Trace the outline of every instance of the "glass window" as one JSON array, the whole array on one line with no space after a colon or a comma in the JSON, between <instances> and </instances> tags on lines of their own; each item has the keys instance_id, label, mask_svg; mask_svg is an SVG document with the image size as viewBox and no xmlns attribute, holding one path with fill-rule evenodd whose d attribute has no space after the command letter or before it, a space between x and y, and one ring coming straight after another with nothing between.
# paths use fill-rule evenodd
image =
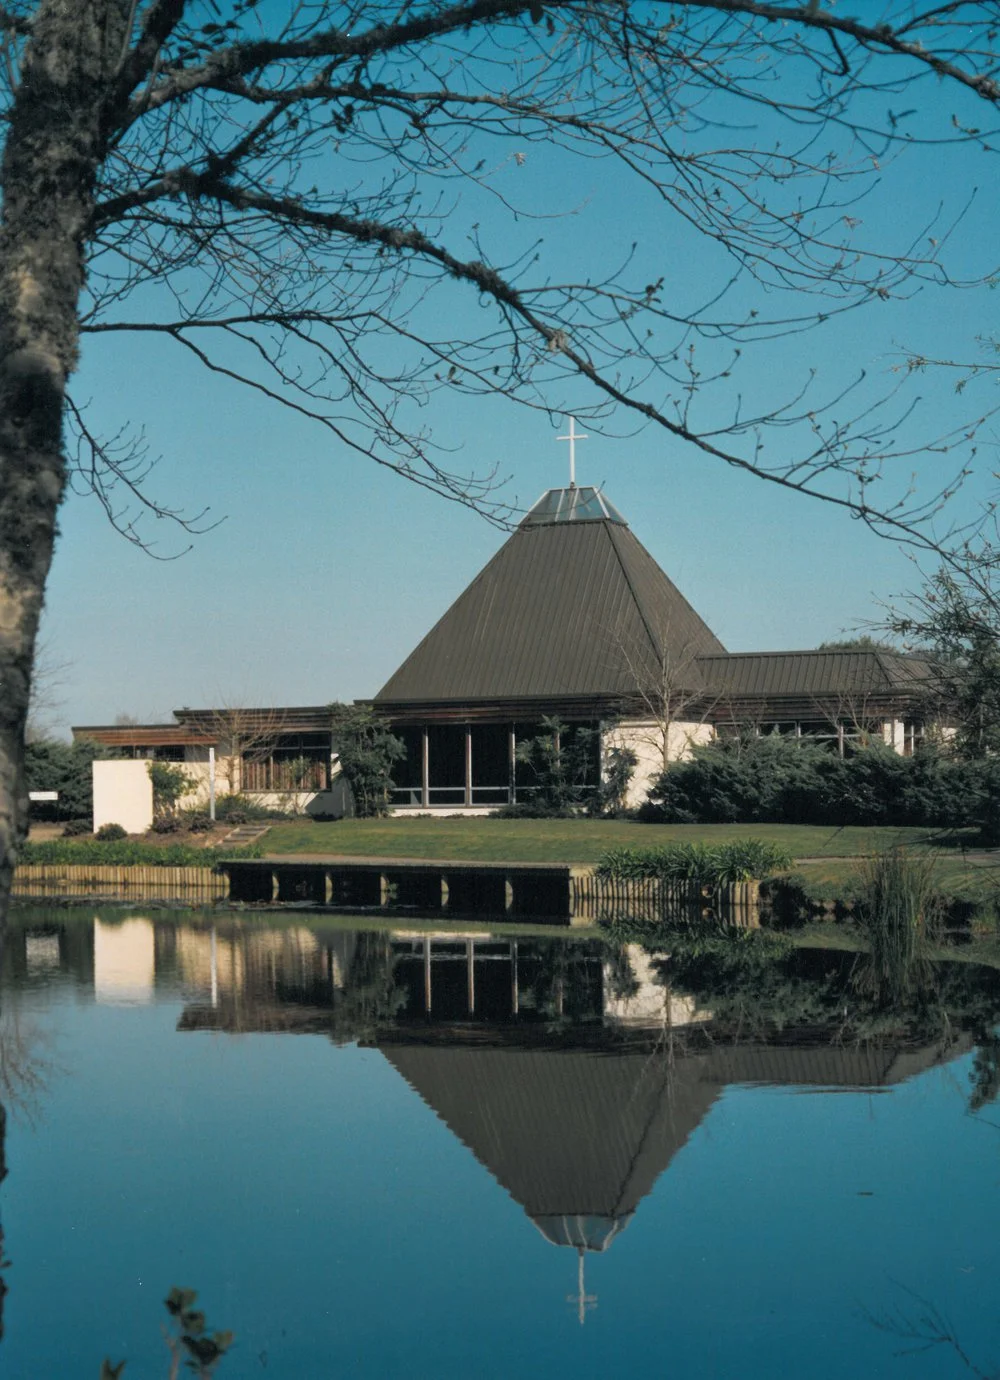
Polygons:
<instances>
[{"instance_id":1,"label":"glass window","mask_svg":"<svg viewBox=\"0 0 1000 1380\"><path fill-rule=\"evenodd\" d=\"M461 788L464 797L465 775L465 744L466 730L465 725L435 724L428 727L428 749L429 783L431 788ZM461 803L452 799L436 803Z\"/></svg>"},{"instance_id":2,"label":"glass window","mask_svg":"<svg viewBox=\"0 0 1000 1380\"><path fill-rule=\"evenodd\" d=\"M925 738L925 725L923 721L918 719L904 719L903 756L912 756L919 748Z\"/></svg>"},{"instance_id":3,"label":"glass window","mask_svg":"<svg viewBox=\"0 0 1000 1380\"><path fill-rule=\"evenodd\" d=\"M391 774L395 787L420 790L422 782L423 731L421 727L391 725L391 732L403 741L406 756L394 763Z\"/></svg>"},{"instance_id":4,"label":"glass window","mask_svg":"<svg viewBox=\"0 0 1000 1380\"><path fill-rule=\"evenodd\" d=\"M510 727L506 724L476 724L471 727L472 787L508 787L510 775Z\"/></svg>"},{"instance_id":5,"label":"glass window","mask_svg":"<svg viewBox=\"0 0 1000 1380\"><path fill-rule=\"evenodd\" d=\"M310 734L276 734L270 743L264 743L243 752L240 789L247 791L321 791L328 788L331 750L329 733Z\"/></svg>"}]
</instances>

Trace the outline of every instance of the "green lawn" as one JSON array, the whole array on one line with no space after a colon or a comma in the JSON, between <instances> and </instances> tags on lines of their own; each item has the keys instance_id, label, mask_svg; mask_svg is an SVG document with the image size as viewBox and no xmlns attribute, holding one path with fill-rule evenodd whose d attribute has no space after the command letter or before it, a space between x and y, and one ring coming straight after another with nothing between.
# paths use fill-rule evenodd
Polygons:
<instances>
[{"instance_id":1,"label":"green lawn","mask_svg":"<svg viewBox=\"0 0 1000 1380\"><path fill-rule=\"evenodd\" d=\"M682 841L714 843L751 837L773 841L797 858L853 857L898 844L925 846L936 836L926 829L840 828L781 825L650 825L624 821L573 819L531 820L397 818L382 820L349 820L317 822L306 819L275 824L262 841L265 853L304 853L357 856L465 859L489 861L594 863L610 848L655 846Z\"/></svg>"}]
</instances>

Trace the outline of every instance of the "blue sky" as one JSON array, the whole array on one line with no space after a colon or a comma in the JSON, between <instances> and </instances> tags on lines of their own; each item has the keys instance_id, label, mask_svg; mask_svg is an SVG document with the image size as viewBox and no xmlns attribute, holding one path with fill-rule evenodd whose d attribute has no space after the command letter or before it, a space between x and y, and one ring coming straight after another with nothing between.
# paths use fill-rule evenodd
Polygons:
<instances>
[{"instance_id":1,"label":"blue sky","mask_svg":"<svg viewBox=\"0 0 1000 1380\"><path fill-rule=\"evenodd\" d=\"M152 453L163 456L149 487L162 500L226 519L176 562L156 562L115 535L94 499L72 495L63 510L44 623L47 658L63 666L53 726L109 722L120 712L160 720L182 705L322 703L372 694L499 546L504 535L468 509L435 497L347 451L320 427L207 373L162 339L90 337L74 391L97 430L112 433L126 420L144 426ZM642 541L729 649L806 647L879 617L879 602L920 582L907 554L830 507L788 494L733 470L630 418L612 417L578 449L578 482L602 484ZM738 390L759 410L787 397L814 370L821 392L834 392L864 368L870 396L895 384L905 351L975 360L995 318L996 296L985 287L962 292L926 289L910 299L881 302L801 335L745 352L736 377L698 404L708 424ZM561 272L598 270L638 240L639 269L664 278L667 302L700 295L719 269L714 251L678 230L659 204L627 183L604 161L572 161L553 146L534 144L521 165L508 158L497 175L503 191L534 211L565 213L541 224L548 261ZM859 210L859 235L873 243L898 243L940 207L945 220L977 192L950 244L947 262L958 278L988 273L995 265L997 201L994 159L980 150L913 150L890 166ZM546 417L500 399L474 399L440 392L418 416L456 455L457 466L501 471L511 500L527 507L544 489L566 482L566 451ZM922 402L903 430L914 445L994 405L988 380L956 396L955 377L931 372L909 381ZM446 230L461 247L473 223L493 247L539 234L539 223L509 222L474 196L455 207ZM969 513L992 490L998 425L988 422L980 434L976 470L954 513ZM982 122L985 110L927 84L917 94L945 133L952 113ZM902 465L894 483L905 489L911 469L926 489L957 466L956 458L929 456ZM552 404L583 409L594 397L578 385L552 394ZM459 326L479 311L470 293L454 310ZM162 551L177 550L183 541L163 523ZM780 434L773 441L775 456L791 441Z\"/></svg>"}]
</instances>

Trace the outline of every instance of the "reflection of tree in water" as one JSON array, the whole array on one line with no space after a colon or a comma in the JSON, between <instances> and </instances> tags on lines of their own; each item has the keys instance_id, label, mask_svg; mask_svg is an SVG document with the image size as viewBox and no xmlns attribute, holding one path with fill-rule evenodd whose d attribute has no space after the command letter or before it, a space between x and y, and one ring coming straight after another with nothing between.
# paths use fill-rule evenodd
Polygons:
<instances>
[{"instance_id":1,"label":"reflection of tree in water","mask_svg":"<svg viewBox=\"0 0 1000 1380\"><path fill-rule=\"evenodd\" d=\"M673 991L687 994L712 1013L711 1037L734 1040L819 1039L843 1043L937 1044L943 1052L962 1039L976 1046L971 1077L970 1111L977 1111L1000 1095L1000 996L995 969L947 960L928 964L924 979L894 1004L857 977L865 956L853 952L796 948L787 939L760 931L720 933L674 935L669 942L669 955L660 949L655 962L659 980Z\"/></svg>"},{"instance_id":2,"label":"reflection of tree in water","mask_svg":"<svg viewBox=\"0 0 1000 1380\"><path fill-rule=\"evenodd\" d=\"M345 975L343 989L336 995L331 1021L331 1034L336 1043L341 1044L373 1039L386 1025L391 1024L407 1000L406 989L398 983L393 960L392 937L388 931L362 931L357 934L355 947Z\"/></svg>"},{"instance_id":3,"label":"reflection of tree in water","mask_svg":"<svg viewBox=\"0 0 1000 1380\"><path fill-rule=\"evenodd\" d=\"M4 994L3 1004L0 1008L0 1184L7 1177L6 1136L8 1111L12 1109L33 1124L36 1114L38 1099L45 1087L47 1064L38 1050L39 1038L37 1032L24 1026L8 994ZM0 1213L0 1340L4 1334L3 1317L6 1291L5 1272L9 1262L5 1254L2 1218Z\"/></svg>"},{"instance_id":4,"label":"reflection of tree in water","mask_svg":"<svg viewBox=\"0 0 1000 1380\"><path fill-rule=\"evenodd\" d=\"M969 1110L974 1113L997 1100L1000 1089L1000 1035L994 1029L986 1029L979 1034L970 1077L972 1088L969 1101Z\"/></svg>"},{"instance_id":5,"label":"reflection of tree in water","mask_svg":"<svg viewBox=\"0 0 1000 1380\"><path fill-rule=\"evenodd\" d=\"M908 1302L895 1305L880 1314L863 1308L862 1313L875 1328L906 1344L902 1354L911 1355L938 1349L948 1350L968 1373L980 1380L1000 1380L1000 1368L983 1369L972 1356L961 1340L953 1324L936 1304L904 1286L897 1285L907 1297Z\"/></svg>"},{"instance_id":6,"label":"reflection of tree in water","mask_svg":"<svg viewBox=\"0 0 1000 1380\"><path fill-rule=\"evenodd\" d=\"M606 945L605 962L605 972L610 994L618 1000L625 1001L635 997L640 989L626 944L610 942Z\"/></svg>"},{"instance_id":7,"label":"reflection of tree in water","mask_svg":"<svg viewBox=\"0 0 1000 1380\"><path fill-rule=\"evenodd\" d=\"M600 1020L603 1012L602 965L596 960L605 956L602 948L586 941L554 941L540 940L528 945L522 944L519 951L520 992L519 1005L524 1012L533 1011L545 1018L548 1027L554 1032L571 1026Z\"/></svg>"},{"instance_id":8,"label":"reflection of tree in water","mask_svg":"<svg viewBox=\"0 0 1000 1380\"><path fill-rule=\"evenodd\" d=\"M40 1098L46 1087L51 1064L42 1049L42 1034L36 1027L24 1023L16 1006L12 1005L8 997L0 1014L0 1101L32 1125L36 1123Z\"/></svg>"}]
</instances>

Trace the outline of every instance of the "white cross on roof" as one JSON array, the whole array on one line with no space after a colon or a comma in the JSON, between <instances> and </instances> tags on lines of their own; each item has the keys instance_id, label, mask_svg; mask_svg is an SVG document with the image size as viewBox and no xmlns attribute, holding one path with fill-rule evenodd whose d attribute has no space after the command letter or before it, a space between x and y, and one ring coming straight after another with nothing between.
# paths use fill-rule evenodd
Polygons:
<instances>
[{"instance_id":1,"label":"white cross on roof","mask_svg":"<svg viewBox=\"0 0 1000 1380\"><path fill-rule=\"evenodd\" d=\"M575 417L569 416L569 430L567 435L557 437L557 441L569 441L570 475L570 488L576 488L575 473L575 443L579 440L589 439L587 435L575 431Z\"/></svg>"}]
</instances>

